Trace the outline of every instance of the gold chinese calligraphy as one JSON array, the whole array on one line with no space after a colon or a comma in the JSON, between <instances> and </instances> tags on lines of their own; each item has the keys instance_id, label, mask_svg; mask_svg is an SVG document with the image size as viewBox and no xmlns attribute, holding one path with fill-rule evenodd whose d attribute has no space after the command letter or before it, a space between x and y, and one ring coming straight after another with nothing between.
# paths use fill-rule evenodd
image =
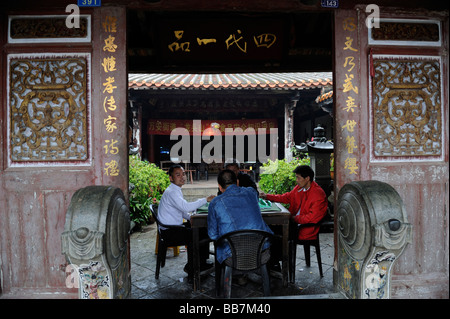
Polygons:
<instances>
[{"instance_id":1,"label":"gold chinese calligraphy","mask_svg":"<svg viewBox=\"0 0 450 319\"><path fill-rule=\"evenodd\" d=\"M116 59L115 55L118 45L115 43L116 39L115 35L117 31L117 17L107 15L103 20L102 25L104 37L102 51L109 55L103 57L101 65L103 69L102 93L105 94L103 101L103 109L106 117L103 119L104 129L109 136L117 129L117 115L114 113L117 109L114 92L117 87L114 74L117 72L116 63ZM118 140L112 137L108 137L103 142L104 153L108 161L104 163L103 169L105 176L118 176L120 171L117 157L112 158L111 156L119 154Z\"/></svg>"},{"instance_id":2,"label":"gold chinese calligraphy","mask_svg":"<svg viewBox=\"0 0 450 319\"><path fill-rule=\"evenodd\" d=\"M352 17L348 17L343 20L342 29L345 33L345 39L343 44L342 51L344 54L342 66L345 72L345 78L342 84L343 91L345 98L345 106L340 107L348 114L348 118L342 128L346 134L345 142L345 146L347 153L344 163L344 167L350 175L353 174L357 175L359 169L355 150L358 149L357 140L355 136L357 132L357 122L352 117L357 116L354 111L359 109L358 100L359 91L358 84L355 80L354 69L357 63L357 55L358 50L355 44L356 40L352 37L356 35L356 19Z\"/></svg>"}]
</instances>

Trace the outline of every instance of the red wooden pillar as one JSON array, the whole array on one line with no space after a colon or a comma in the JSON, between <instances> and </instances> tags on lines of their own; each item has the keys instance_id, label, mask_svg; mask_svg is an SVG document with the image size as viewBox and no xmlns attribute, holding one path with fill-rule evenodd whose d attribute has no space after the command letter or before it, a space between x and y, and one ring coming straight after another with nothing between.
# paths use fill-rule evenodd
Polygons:
<instances>
[{"instance_id":1,"label":"red wooden pillar","mask_svg":"<svg viewBox=\"0 0 450 319\"><path fill-rule=\"evenodd\" d=\"M335 45L334 50L335 54L333 82L334 87L335 109L335 148L334 152L335 162L335 207L337 207L337 200L340 189L346 184L353 181L361 180L361 151L365 147L360 143L361 130L368 128L361 127L361 98L362 90L360 78L361 69L360 60L360 54L361 46L357 12L354 10L338 10L335 14ZM339 247L336 243L335 250L334 263L339 269ZM339 270L335 266L334 281L336 285L340 275ZM335 212L335 229L339 228L339 212ZM334 243L338 242L338 231L334 231Z\"/></svg>"},{"instance_id":2,"label":"red wooden pillar","mask_svg":"<svg viewBox=\"0 0 450 319\"><path fill-rule=\"evenodd\" d=\"M363 148L360 143L360 132L363 128L360 127L361 99L362 90L360 78L360 41L358 29L358 21L357 12L353 10L338 10L335 15L335 72L334 76L335 108L335 138L335 165L336 187L338 191L342 186L351 181L360 180L361 165L360 154Z\"/></svg>"},{"instance_id":3,"label":"red wooden pillar","mask_svg":"<svg viewBox=\"0 0 450 319\"><path fill-rule=\"evenodd\" d=\"M371 34L365 23L369 13L363 4L351 10L338 10L335 14L335 81L336 181L336 199L344 185L352 181L374 180L384 182L394 187L402 199L407 213L407 220L412 226L412 242L398 259L393 271L392 282L392 296L396 298L415 297L448 297L448 279L444 274L448 269L448 246L448 170L448 131L448 59L443 58L448 50L448 14L412 11L399 13L392 9L380 7L381 23L388 21L399 27L409 31L397 34L390 28L378 30L380 35ZM410 127L416 123L422 123L417 133L406 132L394 128L403 122ZM415 32L424 26L434 26L434 35L423 38ZM344 249L337 250L341 238L335 231L335 265L346 266L338 261L337 252L341 256ZM397 111L405 105L420 105L420 112ZM338 210L335 215L336 229L340 229L339 221L344 219ZM426 142L434 145L429 149L417 145ZM430 126L435 133L432 138L427 132ZM353 274L348 271L347 278ZM386 111L380 112L386 106ZM432 86L433 90L426 89Z\"/></svg>"},{"instance_id":4,"label":"red wooden pillar","mask_svg":"<svg viewBox=\"0 0 450 319\"><path fill-rule=\"evenodd\" d=\"M127 107L127 92L128 88L126 60L126 9L119 7L103 7L98 9L94 19L93 28L93 116L95 155L96 176L99 180L98 184L115 186L121 188L127 199L128 189L128 168Z\"/></svg>"}]
</instances>

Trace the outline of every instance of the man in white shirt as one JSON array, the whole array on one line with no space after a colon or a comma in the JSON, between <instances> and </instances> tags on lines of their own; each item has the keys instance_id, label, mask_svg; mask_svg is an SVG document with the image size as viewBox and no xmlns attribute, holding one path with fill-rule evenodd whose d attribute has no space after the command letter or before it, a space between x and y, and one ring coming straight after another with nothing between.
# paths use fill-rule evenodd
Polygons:
<instances>
[{"instance_id":1,"label":"man in white shirt","mask_svg":"<svg viewBox=\"0 0 450 319\"><path fill-rule=\"evenodd\" d=\"M184 269L188 274L192 274L192 269L190 261L192 254L191 244L192 242L192 236L190 230L190 215L189 213L194 211L198 208L211 201L216 196L212 195L206 198L202 198L192 202L188 202L184 199L181 188L186 182L186 177L184 169L181 165L174 165L170 167L168 172L171 183L163 194L158 207L158 218L162 224L169 225L182 225L185 218L188 222L184 224L188 227L184 229L167 229L161 226L160 231L165 233L172 238L180 238L180 241L185 242L188 247L188 262ZM200 247L201 265L202 270L212 267L212 264L207 264L206 261L209 257L209 244ZM200 229L200 240L203 238L207 238L207 230L206 229Z\"/></svg>"}]
</instances>

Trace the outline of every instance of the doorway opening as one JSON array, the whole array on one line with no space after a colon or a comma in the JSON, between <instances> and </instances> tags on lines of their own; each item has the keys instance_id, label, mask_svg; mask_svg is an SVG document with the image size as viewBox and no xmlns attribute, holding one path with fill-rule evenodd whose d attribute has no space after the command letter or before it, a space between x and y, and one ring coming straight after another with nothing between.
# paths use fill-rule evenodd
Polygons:
<instances>
[{"instance_id":1,"label":"doorway opening","mask_svg":"<svg viewBox=\"0 0 450 319\"><path fill-rule=\"evenodd\" d=\"M127 20L129 87L129 122L131 126L133 141L140 141L132 146L140 152L142 158L162 167L164 162L173 162L171 151L181 138L171 139L170 134L174 128L194 126L194 120L201 121L201 133L210 127L248 128L250 123L254 123L253 128L276 128L278 132L278 146L275 153L277 159L292 158L294 146L310 141L314 136L314 129L319 125L324 128L326 138L332 142L334 134L332 107L332 55L333 15L331 11L282 13L233 13L213 12L191 13L129 10ZM220 146L221 162L206 163L209 174L213 176L223 168L226 157L225 142ZM195 133L189 133L189 163L197 164L190 168L198 172L205 161L195 162ZM253 142L251 134L244 137L244 149L248 149ZM264 135L266 154L270 147L269 130ZM211 140L200 140L200 150L204 150ZM246 152L242 163L253 163ZM232 157L236 157L237 150L233 149ZM334 256L331 252L330 260L332 265ZM332 195L327 188L326 195Z\"/></svg>"}]
</instances>

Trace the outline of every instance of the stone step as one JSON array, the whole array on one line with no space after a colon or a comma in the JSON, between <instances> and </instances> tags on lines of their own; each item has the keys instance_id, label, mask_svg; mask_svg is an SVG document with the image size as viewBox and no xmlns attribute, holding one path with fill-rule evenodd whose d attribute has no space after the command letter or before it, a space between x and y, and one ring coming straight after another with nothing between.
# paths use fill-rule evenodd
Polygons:
<instances>
[{"instance_id":1,"label":"stone step","mask_svg":"<svg viewBox=\"0 0 450 319\"><path fill-rule=\"evenodd\" d=\"M259 299L269 298L272 299L347 299L345 295L340 292L335 292L337 293L321 294L303 295L283 296L260 297Z\"/></svg>"}]
</instances>

